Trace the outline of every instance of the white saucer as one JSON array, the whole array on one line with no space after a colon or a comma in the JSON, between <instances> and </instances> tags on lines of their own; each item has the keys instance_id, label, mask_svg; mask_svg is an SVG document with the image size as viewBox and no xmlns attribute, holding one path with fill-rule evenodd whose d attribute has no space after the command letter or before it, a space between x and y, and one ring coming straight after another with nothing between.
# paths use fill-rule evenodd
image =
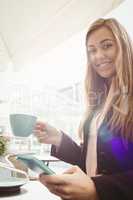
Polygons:
<instances>
[{"instance_id":1,"label":"white saucer","mask_svg":"<svg viewBox=\"0 0 133 200\"><path fill-rule=\"evenodd\" d=\"M10 187L14 187L19 186L19 187L27 183L27 179L21 178L12 177L4 178L5 177L2 178L1 176L0 181L0 188L5 187L3 188L8 187L9 188Z\"/></svg>"}]
</instances>

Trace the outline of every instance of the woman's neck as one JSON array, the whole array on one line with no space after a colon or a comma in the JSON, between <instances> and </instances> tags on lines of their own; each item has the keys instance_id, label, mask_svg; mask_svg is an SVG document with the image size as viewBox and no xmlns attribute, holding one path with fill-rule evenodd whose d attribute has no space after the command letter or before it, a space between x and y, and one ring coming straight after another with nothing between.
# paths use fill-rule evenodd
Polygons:
<instances>
[{"instance_id":1,"label":"woman's neck","mask_svg":"<svg viewBox=\"0 0 133 200\"><path fill-rule=\"evenodd\" d=\"M107 88L108 91L111 85L112 79L112 78L109 78L105 80L105 84Z\"/></svg>"}]
</instances>

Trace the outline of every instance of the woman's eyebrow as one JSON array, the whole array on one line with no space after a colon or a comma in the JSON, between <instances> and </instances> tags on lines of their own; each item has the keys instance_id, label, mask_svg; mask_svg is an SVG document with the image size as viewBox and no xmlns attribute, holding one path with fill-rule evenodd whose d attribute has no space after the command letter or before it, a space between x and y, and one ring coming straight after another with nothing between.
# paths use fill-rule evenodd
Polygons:
<instances>
[{"instance_id":1,"label":"woman's eyebrow","mask_svg":"<svg viewBox=\"0 0 133 200\"><path fill-rule=\"evenodd\" d=\"M114 43L114 40L110 38L107 38L99 42L102 43L103 43L107 41L113 41Z\"/></svg>"},{"instance_id":2,"label":"woman's eyebrow","mask_svg":"<svg viewBox=\"0 0 133 200\"><path fill-rule=\"evenodd\" d=\"M101 44L107 41L112 41L112 42L116 41L110 38L107 38L100 41ZM92 48L96 46L92 44L90 44L89 43L88 48Z\"/></svg>"}]
</instances>

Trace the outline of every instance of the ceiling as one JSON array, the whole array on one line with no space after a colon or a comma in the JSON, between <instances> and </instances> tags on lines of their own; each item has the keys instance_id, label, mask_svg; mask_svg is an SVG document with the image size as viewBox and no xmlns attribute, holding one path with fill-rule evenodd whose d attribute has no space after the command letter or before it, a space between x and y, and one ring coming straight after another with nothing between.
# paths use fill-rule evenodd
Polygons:
<instances>
[{"instance_id":1,"label":"ceiling","mask_svg":"<svg viewBox=\"0 0 133 200\"><path fill-rule=\"evenodd\" d=\"M123 0L63 0L0 0L0 71L5 71L10 65L13 71L18 71L22 67L27 66L30 64L41 55L44 55L59 44L63 42L85 28L86 28L89 23L96 18L102 16L106 14L114 8L118 6Z\"/></svg>"}]
</instances>

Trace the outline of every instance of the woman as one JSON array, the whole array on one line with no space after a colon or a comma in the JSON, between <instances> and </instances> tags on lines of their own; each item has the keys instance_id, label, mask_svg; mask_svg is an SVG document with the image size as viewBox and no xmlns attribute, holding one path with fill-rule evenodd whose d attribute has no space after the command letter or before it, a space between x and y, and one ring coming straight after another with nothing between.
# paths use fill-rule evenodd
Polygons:
<instances>
[{"instance_id":1,"label":"woman","mask_svg":"<svg viewBox=\"0 0 133 200\"><path fill-rule=\"evenodd\" d=\"M51 154L57 157L76 166L74 166L61 175L56 175L48 176L41 174L40 176L40 180L50 191L64 199L77 200L129 200L133 199L133 47L126 31L115 19L99 19L91 25L86 36L87 68L85 82L86 100L87 104L85 116L80 126L80 131L81 145L79 146L65 134L46 123L40 122L36 124L35 134L40 142L52 144Z\"/></svg>"}]
</instances>

